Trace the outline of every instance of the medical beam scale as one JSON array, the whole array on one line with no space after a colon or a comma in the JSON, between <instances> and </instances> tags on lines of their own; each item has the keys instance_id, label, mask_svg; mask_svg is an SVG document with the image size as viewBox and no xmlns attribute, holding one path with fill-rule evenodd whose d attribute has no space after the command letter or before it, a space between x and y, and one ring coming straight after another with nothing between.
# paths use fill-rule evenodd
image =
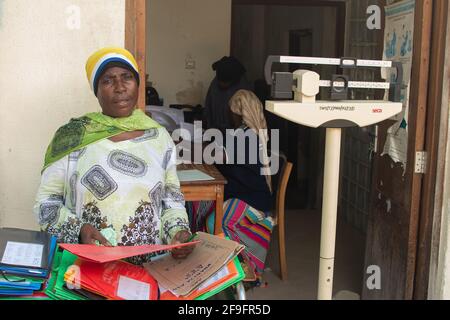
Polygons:
<instances>
[{"instance_id":1,"label":"medical beam scale","mask_svg":"<svg viewBox=\"0 0 450 320\"><path fill-rule=\"evenodd\" d=\"M364 127L378 123L397 115L402 111L402 104L400 98L403 72L401 63L377 60L366 60L350 58L326 58L283 56L269 56L266 61L265 70L266 81L271 87L271 95L273 100L266 101L266 110L290 121L309 127L315 128L322 127L326 128L326 135L321 235L318 295L318 300L330 300L332 296L338 196L341 137L342 128L349 127ZM365 67L380 68L396 68L396 77L394 83L382 82L350 81L347 75L339 74L332 75L332 80L321 80L318 73L308 70L298 70L292 73L286 72L272 72L273 63L303 64L312 65L332 65L345 69L352 69ZM389 90L389 101L379 100L348 100L348 93L351 88ZM321 87L330 87L330 100L315 100Z\"/></svg>"}]
</instances>

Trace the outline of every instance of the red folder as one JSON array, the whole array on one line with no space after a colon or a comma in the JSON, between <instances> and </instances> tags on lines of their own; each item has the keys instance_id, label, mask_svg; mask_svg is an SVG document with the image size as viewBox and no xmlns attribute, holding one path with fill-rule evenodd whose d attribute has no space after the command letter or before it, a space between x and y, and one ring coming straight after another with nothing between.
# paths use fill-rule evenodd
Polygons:
<instances>
[{"instance_id":1,"label":"red folder","mask_svg":"<svg viewBox=\"0 0 450 320\"><path fill-rule=\"evenodd\" d=\"M75 265L80 269L70 268L65 275L65 281L72 286L80 286L84 289L112 300L157 300L159 293L158 285L156 281L144 268L122 261L116 261L103 264L77 259Z\"/></svg>"},{"instance_id":2,"label":"red folder","mask_svg":"<svg viewBox=\"0 0 450 320\"><path fill-rule=\"evenodd\" d=\"M110 262L136 256L162 251L170 250L175 248L194 245L200 241L191 242L173 245L155 245L133 246L125 246L109 247L93 245L77 244L59 244L60 247L85 260L98 263L103 263Z\"/></svg>"}]
</instances>

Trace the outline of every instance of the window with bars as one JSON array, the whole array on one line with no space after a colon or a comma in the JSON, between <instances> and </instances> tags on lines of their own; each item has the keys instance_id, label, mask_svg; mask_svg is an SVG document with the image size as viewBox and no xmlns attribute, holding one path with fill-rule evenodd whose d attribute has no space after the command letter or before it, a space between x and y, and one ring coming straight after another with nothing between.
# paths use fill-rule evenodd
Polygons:
<instances>
[{"instance_id":1,"label":"window with bars","mask_svg":"<svg viewBox=\"0 0 450 320\"><path fill-rule=\"evenodd\" d=\"M342 151L340 206L341 212L347 221L362 232L366 232L370 201L372 168L371 157L375 140L375 125L364 128L348 128L343 130ZM381 60L382 47L382 30L370 30L365 26L368 16L366 12L368 7L375 4L383 8L384 1L356 0L348 0L347 7L345 56L361 59L368 59ZM357 81L381 81L380 68L359 68L348 72L350 79ZM371 89L354 89L350 91L351 99L363 100L370 99L380 99L378 91Z\"/></svg>"}]
</instances>

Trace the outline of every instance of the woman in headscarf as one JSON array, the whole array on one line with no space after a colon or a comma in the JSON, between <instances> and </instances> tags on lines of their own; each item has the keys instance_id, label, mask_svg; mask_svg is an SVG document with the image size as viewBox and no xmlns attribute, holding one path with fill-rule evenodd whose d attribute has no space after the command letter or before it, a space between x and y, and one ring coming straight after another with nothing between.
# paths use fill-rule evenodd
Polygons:
<instances>
[{"instance_id":1,"label":"woman in headscarf","mask_svg":"<svg viewBox=\"0 0 450 320\"><path fill-rule=\"evenodd\" d=\"M216 72L216 76L211 83L206 97L204 109L204 119L206 122L205 126L207 129L214 128L225 132L226 129L232 128L233 123L230 117L229 100L238 90L242 89L251 90L250 86L244 76L246 72L246 70L239 60L231 56L224 56L223 58L217 61L212 65L212 69Z\"/></svg>"},{"instance_id":2,"label":"woman in headscarf","mask_svg":"<svg viewBox=\"0 0 450 320\"><path fill-rule=\"evenodd\" d=\"M230 100L230 117L233 123L234 133L226 135L226 147L233 140L233 150L226 149L227 164L215 164L227 180L224 192L224 216L222 225L225 232L231 239L244 244L246 247L242 254L243 258L253 270L257 276L261 276L264 270L264 264L270 241L271 232L273 225L269 214L272 208L272 190L267 147L268 141L267 125L264 117L262 104L254 93L247 90L238 90ZM202 229L212 233L214 229L214 203L208 202L189 203L189 208L192 213L193 229Z\"/></svg>"},{"instance_id":3,"label":"woman in headscarf","mask_svg":"<svg viewBox=\"0 0 450 320\"><path fill-rule=\"evenodd\" d=\"M102 112L96 112L74 119L57 130L47 150L34 210L42 230L57 236L59 242L110 245L136 245L181 243L187 241L191 234L176 169L176 151L172 139L165 129L136 107L138 96L139 76L137 64L130 52L121 48L104 48L91 55L86 64L86 72L90 85L100 104ZM172 253L175 258L184 258L192 251L192 247L175 249ZM149 261L150 256L140 256L129 260L138 264Z\"/></svg>"}]
</instances>

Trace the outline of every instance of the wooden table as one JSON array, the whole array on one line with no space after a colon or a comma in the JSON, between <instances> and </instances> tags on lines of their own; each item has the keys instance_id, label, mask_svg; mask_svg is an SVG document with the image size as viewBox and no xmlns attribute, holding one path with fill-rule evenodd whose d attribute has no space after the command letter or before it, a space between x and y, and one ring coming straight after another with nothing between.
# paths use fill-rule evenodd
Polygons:
<instances>
[{"instance_id":1,"label":"wooden table","mask_svg":"<svg viewBox=\"0 0 450 320\"><path fill-rule=\"evenodd\" d=\"M214 178L214 180L198 181L186 181L180 182L181 186L181 190L184 195L186 201L191 201L212 200L216 201L214 234L222 233L223 208L224 192L224 186L227 182L223 176L214 165L200 164L181 164L177 166L177 170L191 170L196 169L205 173Z\"/></svg>"}]
</instances>

